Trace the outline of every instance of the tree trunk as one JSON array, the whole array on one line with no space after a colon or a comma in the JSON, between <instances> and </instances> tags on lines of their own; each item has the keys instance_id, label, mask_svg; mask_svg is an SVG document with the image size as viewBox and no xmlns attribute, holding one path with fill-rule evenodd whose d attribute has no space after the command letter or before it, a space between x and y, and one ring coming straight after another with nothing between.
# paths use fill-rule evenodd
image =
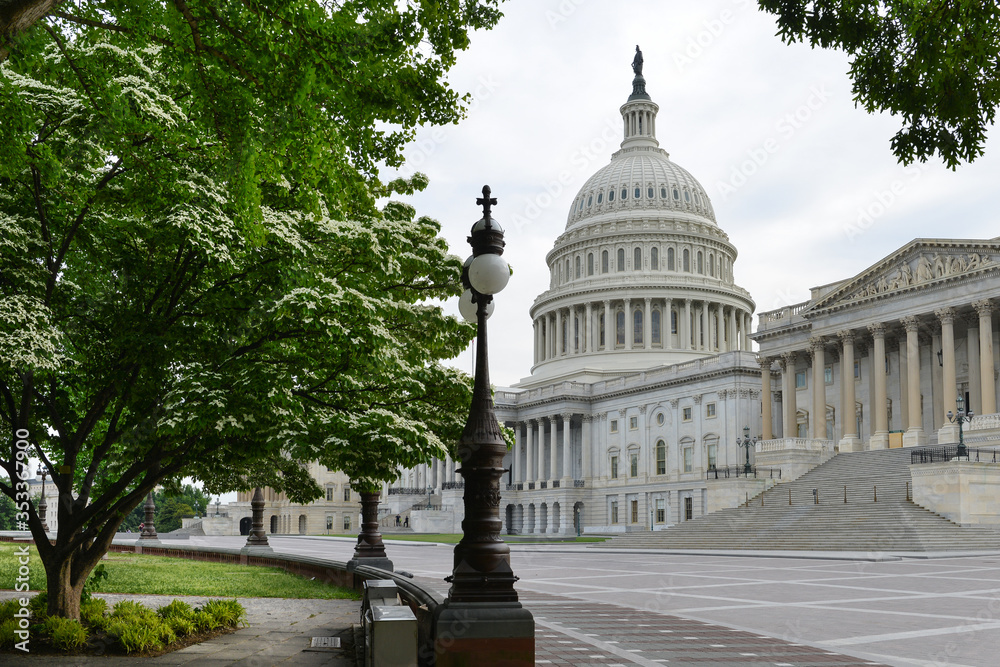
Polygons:
<instances>
[{"instance_id":1,"label":"tree trunk","mask_svg":"<svg viewBox=\"0 0 1000 667\"><path fill-rule=\"evenodd\" d=\"M40 20L53 9L59 0L7 0L0 3L0 62L6 60L9 54L9 46L15 37L27 30Z\"/></svg>"},{"instance_id":2,"label":"tree trunk","mask_svg":"<svg viewBox=\"0 0 1000 667\"><path fill-rule=\"evenodd\" d=\"M79 550L66 555L54 554L48 559L42 560L45 568L48 599L48 614L73 619L79 620L81 597L87 578L100 559L101 555L85 557Z\"/></svg>"}]
</instances>

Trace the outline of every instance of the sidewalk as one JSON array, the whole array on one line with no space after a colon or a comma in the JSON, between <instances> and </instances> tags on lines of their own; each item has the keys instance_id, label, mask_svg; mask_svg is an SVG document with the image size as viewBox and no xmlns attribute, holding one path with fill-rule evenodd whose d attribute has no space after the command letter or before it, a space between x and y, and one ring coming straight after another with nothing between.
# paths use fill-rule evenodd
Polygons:
<instances>
[{"instance_id":1,"label":"sidewalk","mask_svg":"<svg viewBox=\"0 0 1000 667\"><path fill-rule=\"evenodd\" d=\"M246 608L248 626L226 635L154 658L110 657L101 655L103 646L93 646L94 655L69 657L3 654L0 661L3 665L14 667L40 665L117 667L127 665L136 665L218 667L233 665L261 667L273 665L355 667L353 625L359 621L360 602L349 600L305 600L274 598L239 598L240 603ZM210 598L189 596L139 596L96 594L108 601L109 606L122 599L134 599L152 608L166 604L175 599L182 599L193 606L202 604ZM340 637L342 648L310 649L312 637ZM0 591L0 600L15 596L10 591Z\"/></svg>"}]
</instances>

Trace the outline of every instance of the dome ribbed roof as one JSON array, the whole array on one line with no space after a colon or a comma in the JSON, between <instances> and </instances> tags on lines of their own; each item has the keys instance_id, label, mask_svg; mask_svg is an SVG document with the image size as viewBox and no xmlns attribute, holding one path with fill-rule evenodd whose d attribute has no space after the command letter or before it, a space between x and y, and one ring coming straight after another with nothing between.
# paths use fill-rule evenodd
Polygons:
<instances>
[{"instance_id":1,"label":"dome ribbed roof","mask_svg":"<svg viewBox=\"0 0 1000 667\"><path fill-rule=\"evenodd\" d=\"M640 211L644 209L688 212L715 224L715 216L709 197L699 182L685 169L670 160L667 153L660 148L644 148L624 149L616 153L609 164L599 170L585 183L572 203L567 222L567 229L589 219L623 210ZM640 197L635 197L637 187Z\"/></svg>"}]
</instances>

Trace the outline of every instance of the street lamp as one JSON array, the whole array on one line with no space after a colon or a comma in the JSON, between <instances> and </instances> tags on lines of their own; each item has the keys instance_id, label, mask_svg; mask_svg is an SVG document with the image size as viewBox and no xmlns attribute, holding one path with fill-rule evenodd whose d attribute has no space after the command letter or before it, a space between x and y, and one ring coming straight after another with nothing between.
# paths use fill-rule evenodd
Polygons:
<instances>
[{"instance_id":1,"label":"street lamp","mask_svg":"<svg viewBox=\"0 0 1000 667\"><path fill-rule=\"evenodd\" d=\"M434 619L435 654L438 667L472 664L534 665L534 619L521 605L513 585L517 581L510 564L510 549L501 539L500 499L500 479L504 473L503 462L507 447L494 411L488 366L487 322L494 294L503 290L510 278L510 268L502 256L505 246L503 229L491 217L491 206L497 204L488 185L484 186L477 204L483 206L483 217L473 225L469 239L474 255L465 263L462 279L466 291L461 301L475 305L477 337L474 391L468 419L458 445L457 454L464 483L464 504L463 537L455 548L452 574L445 579L451 584L447 600L436 609ZM463 307L463 316L470 320L469 308Z\"/></svg>"},{"instance_id":2,"label":"street lamp","mask_svg":"<svg viewBox=\"0 0 1000 667\"><path fill-rule=\"evenodd\" d=\"M750 460L750 451L757 443L757 438L750 438L749 434L750 430L748 426L743 427L743 437L741 440L738 436L736 443L738 447L742 447L746 449L746 456L744 468L744 474L747 478L752 471Z\"/></svg>"},{"instance_id":3,"label":"street lamp","mask_svg":"<svg viewBox=\"0 0 1000 667\"><path fill-rule=\"evenodd\" d=\"M46 518L47 516L47 503L45 490L47 490L45 486L47 475L47 468L40 463L39 462L36 472L36 476L40 476L42 480L42 491L38 509L39 509L39 516L42 526L44 532L48 533L49 529Z\"/></svg>"},{"instance_id":4,"label":"street lamp","mask_svg":"<svg viewBox=\"0 0 1000 667\"><path fill-rule=\"evenodd\" d=\"M956 398L957 406L957 415L949 410L946 415L949 421L958 425L959 429L959 443L957 453L958 458L968 457L967 449L964 442L963 424L971 422L974 416L974 412L970 410L967 413L964 408L964 400L961 394Z\"/></svg>"}]
</instances>

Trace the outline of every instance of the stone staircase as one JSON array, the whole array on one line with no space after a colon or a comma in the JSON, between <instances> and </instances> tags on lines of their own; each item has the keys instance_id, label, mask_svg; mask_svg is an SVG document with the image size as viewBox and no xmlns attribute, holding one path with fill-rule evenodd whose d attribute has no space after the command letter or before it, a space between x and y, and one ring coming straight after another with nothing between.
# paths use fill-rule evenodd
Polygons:
<instances>
[{"instance_id":1,"label":"stone staircase","mask_svg":"<svg viewBox=\"0 0 1000 667\"><path fill-rule=\"evenodd\" d=\"M908 500L909 469L911 448L839 454L794 481L782 483L736 508L721 510L658 532L627 533L606 542L600 546L626 548L862 551L867 552L899 551L1000 550L1000 531L991 527L962 527ZM819 503L812 492L815 488Z\"/></svg>"}]
</instances>

